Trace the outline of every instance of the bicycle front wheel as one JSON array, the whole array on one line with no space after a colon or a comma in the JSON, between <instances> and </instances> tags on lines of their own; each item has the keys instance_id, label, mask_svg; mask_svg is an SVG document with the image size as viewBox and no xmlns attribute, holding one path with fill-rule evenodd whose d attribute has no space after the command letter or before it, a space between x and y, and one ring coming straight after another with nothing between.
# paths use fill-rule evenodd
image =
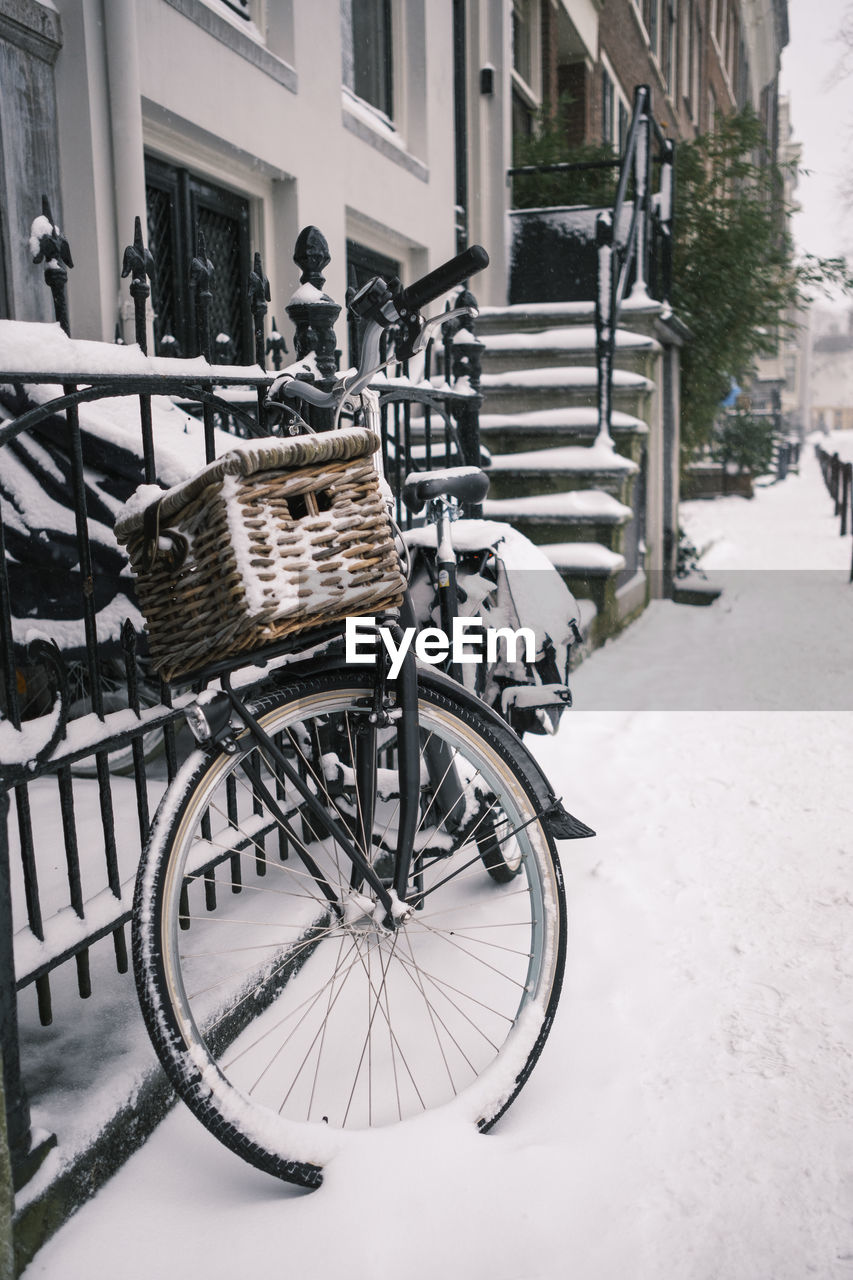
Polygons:
<instances>
[{"instance_id":1,"label":"bicycle front wheel","mask_svg":"<svg viewBox=\"0 0 853 1280\"><path fill-rule=\"evenodd\" d=\"M239 735L237 754L196 751L166 796L140 870L134 912L134 962L142 1009L156 1050L176 1090L201 1121L231 1149L261 1169L302 1185L317 1185L322 1167L348 1139L348 1131L401 1122L434 1108L452 1108L485 1131L506 1109L528 1077L550 1029L560 989L565 953L565 911L561 874L553 845L538 814L525 753L509 731L479 722L467 708L427 682L420 688L421 796L407 900L418 904L407 921L391 931L350 861L276 762L246 733ZM310 790L353 835L380 877L391 883L399 808L395 731L369 726L370 678L340 672L266 695L254 707L255 716ZM482 833L515 871L504 883L496 882L483 865ZM426 762L437 757L445 761L441 775Z\"/></svg>"}]
</instances>

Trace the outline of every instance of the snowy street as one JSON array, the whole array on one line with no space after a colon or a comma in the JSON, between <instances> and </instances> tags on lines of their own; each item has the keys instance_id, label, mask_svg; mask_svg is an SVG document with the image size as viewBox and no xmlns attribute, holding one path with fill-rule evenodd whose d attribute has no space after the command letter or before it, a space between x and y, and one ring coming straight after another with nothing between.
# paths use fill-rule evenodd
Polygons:
<instances>
[{"instance_id":1,"label":"snowy street","mask_svg":"<svg viewBox=\"0 0 853 1280\"><path fill-rule=\"evenodd\" d=\"M112 1181L43 1248L24 1276L52 1280L215 1280L295 1276L302 1280L437 1280L796 1280L853 1278L853 731L851 538L842 539L810 445L805 445L799 474L743 498L686 504L683 523L724 594L708 609L655 601L629 630L584 661L573 677L575 703L554 738L533 738L533 748L571 811L598 831L597 839L562 844L570 927L566 984L551 1039L524 1092L488 1137L436 1116L363 1137L326 1169L323 1188L310 1194L277 1183L230 1155L179 1105ZM853 440L826 445L853 459Z\"/></svg>"}]
</instances>

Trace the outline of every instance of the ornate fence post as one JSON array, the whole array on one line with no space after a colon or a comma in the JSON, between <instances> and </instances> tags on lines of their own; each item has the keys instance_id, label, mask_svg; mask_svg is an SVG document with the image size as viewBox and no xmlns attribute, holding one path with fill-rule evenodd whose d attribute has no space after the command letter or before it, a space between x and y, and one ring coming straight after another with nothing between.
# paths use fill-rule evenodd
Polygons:
<instances>
[{"instance_id":1,"label":"ornate fence post","mask_svg":"<svg viewBox=\"0 0 853 1280\"><path fill-rule=\"evenodd\" d=\"M266 352L264 340L264 320L268 309L267 304L271 298L269 281L264 273L260 254L257 250L254 255L253 267L249 274L247 291L253 319L256 363L264 370ZM263 433L266 423L264 406L265 388L259 387L257 392L258 402L258 429Z\"/></svg>"},{"instance_id":2,"label":"ornate fence post","mask_svg":"<svg viewBox=\"0 0 853 1280\"><path fill-rule=\"evenodd\" d=\"M672 281L673 230L675 199L675 142L668 138L664 144L664 151L660 174L660 224L662 240L661 283L661 301L667 304L671 303Z\"/></svg>"},{"instance_id":3,"label":"ornate fence post","mask_svg":"<svg viewBox=\"0 0 853 1280\"><path fill-rule=\"evenodd\" d=\"M210 311L212 300L212 286L215 274L213 263L207 257L203 232L199 226L197 234L197 254L192 260L190 268L190 284L195 290L195 294L197 325L200 353L208 363L211 363L211 346ZM205 443L205 460L209 463L215 458L214 424L214 415L210 406L206 401L203 406L204 435Z\"/></svg>"},{"instance_id":4,"label":"ornate fence post","mask_svg":"<svg viewBox=\"0 0 853 1280\"><path fill-rule=\"evenodd\" d=\"M464 465L480 466L480 438L479 415L483 397L480 393L480 384L484 343L476 336L474 317L466 317L447 321L442 327L442 336L445 347L450 347L450 372L454 391L465 391L465 382L473 394L456 402L454 410ZM466 287L454 299L454 306L465 306L477 311L477 299ZM465 514L474 518L482 517L482 504L466 504Z\"/></svg>"},{"instance_id":5,"label":"ornate fence post","mask_svg":"<svg viewBox=\"0 0 853 1280\"><path fill-rule=\"evenodd\" d=\"M597 360L598 431L596 443L614 448L611 432L614 340L613 312L614 308L614 230L611 214L599 213L596 223L596 237L598 268L598 288L595 303L595 317Z\"/></svg>"},{"instance_id":6,"label":"ornate fence post","mask_svg":"<svg viewBox=\"0 0 853 1280\"><path fill-rule=\"evenodd\" d=\"M213 296L212 289L215 276L214 263L207 257L204 234L199 226L197 233L197 252L190 265L190 284L195 290L195 301L199 350L206 361L211 362L211 347L210 310Z\"/></svg>"},{"instance_id":7,"label":"ornate fence post","mask_svg":"<svg viewBox=\"0 0 853 1280\"><path fill-rule=\"evenodd\" d=\"M275 316L273 316L271 332L265 343L265 354L271 356L274 370L278 372L282 368L283 356L289 351L284 337L278 330Z\"/></svg>"},{"instance_id":8,"label":"ornate fence post","mask_svg":"<svg viewBox=\"0 0 853 1280\"><path fill-rule=\"evenodd\" d=\"M318 385L329 387L336 372L336 342L334 326L342 308L322 290L325 280L321 270L330 262L328 244L322 233L314 226L308 226L301 231L296 242L293 259L301 269L301 283L286 309L295 328L294 341L297 358L303 360L313 352L319 377ZM331 414L325 410L315 410L311 416L312 425L320 429L329 429L332 424Z\"/></svg>"},{"instance_id":9,"label":"ornate fence post","mask_svg":"<svg viewBox=\"0 0 853 1280\"><path fill-rule=\"evenodd\" d=\"M133 243L124 250L121 279L131 275L130 292L134 306L135 338L143 354L147 354L147 306L151 291L149 281L154 275L154 260L149 250L143 243L140 216L135 217ZM140 395L140 416L145 476L146 483L154 483L156 471L154 452L150 396Z\"/></svg>"},{"instance_id":10,"label":"ornate fence post","mask_svg":"<svg viewBox=\"0 0 853 1280\"><path fill-rule=\"evenodd\" d=\"M641 111L639 122L634 160L634 190L637 212L636 275L631 297L642 298L648 295L650 232L651 233L650 203L651 153L651 108L650 93L647 86L638 86L635 96L635 111ZM618 228L613 228L614 236L618 237Z\"/></svg>"},{"instance_id":11,"label":"ornate fence post","mask_svg":"<svg viewBox=\"0 0 853 1280\"><path fill-rule=\"evenodd\" d=\"M68 269L74 267L68 242L54 222L47 197L42 195L42 214L34 220L31 227L30 244L34 264L45 262L44 275L45 281L51 290L56 318L64 332L70 336L70 324L67 297Z\"/></svg>"},{"instance_id":12,"label":"ornate fence post","mask_svg":"<svg viewBox=\"0 0 853 1280\"><path fill-rule=\"evenodd\" d=\"M850 510L850 491L853 487L853 462L845 462L841 470L841 538L847 535L847 523Z\"/></svg>"}]
</instances>

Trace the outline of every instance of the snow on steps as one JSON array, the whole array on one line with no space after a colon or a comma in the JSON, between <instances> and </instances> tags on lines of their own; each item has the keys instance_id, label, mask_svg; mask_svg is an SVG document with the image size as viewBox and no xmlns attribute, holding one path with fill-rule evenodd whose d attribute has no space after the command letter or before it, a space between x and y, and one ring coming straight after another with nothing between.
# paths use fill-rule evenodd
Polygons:
<instances>
[{"instance_id":1,"label":"snow on steps","mask_svg":"<svg viewBox=\"0 0 853 1280\"><path fill-rule=\"evenodd\" d=\"M484 504L484 518L514 522L521 519L537 522L560 520L614 524L620 524L632 517L632 509L598 488L554 494L541 494L533 496L498 500L487 500Z\"/></svg>"},{"instance_id":2,"label":"snow on steps","mask_svg":"<svg viewBox=\"0 0 853 1280\"><path fill-rule=\"evenodd\" d=\"M497 499L546 492L551 493L593 487L602 488L616 496L623 496L627 481L639 471L637 463L605 445L594 444L587 446L570 445L552 448L544 448L494 456L489 470L491 497Z\"/></svg>"},{"instance_id":3,"label":"snow on steps","mask_svg":"<svg viewBox=\"0 0 853 1280\"><path fill-rule=\"evenodd\" d=\"M597 542L566 541L541 544L541 549L554 565L578 602L582 619L583 644L575 655L575 662L581 661L586 652L604 642L619 625L618 577L626 567L625 556Z\"/></svg>"},{"instance_id":4,"label":"snow on steps","mask_svg":"<svg viewBox=\"0 0 853 1280\"><path fill-rule=\"evenodd\" d=\"M604 577L613 576L625 568L626 562L622 555L596 543L586 542L564 542L542 545L541 549L563 576Z\"/></svg>"},{"instance_id":5,"label":"snow on steps","mask_svg":"<svg viewBox=\"0 0 853 1280\"><path fill-rule=\"evenodd\" d=\"M508 454L573 445L580 441L594 442L598 432L598 420L596 408L590 407L561 407L511 413L483 413L480 417L481 441L495 454ZM611 430L614 440L628 444L632 439L646 435L649 431L646 423L636 416L616 411L612 415Z\"/></svg>"},{"instance_id":6,"label":"snow on steps","mask_svg":"<svg viewBox=\"0 0 853 1280\"><path fill-rule=\"evenodd\" d=\"M604 543L616 551L622 536L622 528L632 516L632 509L601 489L584 489L559 493L487 500L483 508L484 518L509 522L536 544L546 544L572 531L579 540Z\"/></svg>"},{"instance_id":7,"label":"snow on steps","mask_svg":"<svg viewBox=\"0 0 853 1280\"><path fill-rule=\"evenodd\" d=\"M482 390L486 398L480 421L482 441L492 453L492 492L484 513L508 521L542 547L575 594L590 611L584 638L591 647L604 641L628 616L621 594L630 587L632 601L645 593L642 565L632 577L624 554L625 526L633 517L634 482L648 426L644 420L661 349L653 333L661 305L647 301L626 306L616 340L611 431L619 451L598 445L597 380L593 302L555 303L483 309L476 329L483 346Z\"/></svg>"},{"instance_id":8,"label":"snow on steps","mask_svg":"<svg viewBox=\"0 0 853 1280\"><path fill-rule=\"evenodd\" d=\"M596 334L594 326L582 325L568 328L551 328L537 332L492 334L484 337L483 368L487 374L535 367L547 362L549 366L583 365L594 366L596 361ZM623 367L629 367L634 371L645 372L650 362L661 349L653 337L620 329L615 335L617 358Z\"/></svg>"},{"instance_id":9,"label":"snow on steps","mask_svg":"<svg viewBox=\"0 0 853 1280\"><path fill-rule=\"evenodd\" d=\"M484 307L480 309L477 321L477 333L482 339L488 334L506 333L526 333L557 326L589 325L594 324L595 311L594 302L532 303L501 307ZM661 315L662 304L649 300L633 300L629 298L623 302L622 317L631 317L632 322Z\"/></svg>"},{"instance_id":10,"label":"snow on steps","mask_svg":"<svg viewBox=\"0 0 853 1280\"><path fill-rule=\"evenodd\" d=\"M528 411L532 408L594 407L597 400L597 371L594 366L568 366L510 370L502 373L484 374L481 381L481 388L491 408L499 412ZM613 400L630 412L639 412L648 393L654 389L654 383L643 375L630 371L619 369L613 373Z\"/></svg>"}]
</instances>

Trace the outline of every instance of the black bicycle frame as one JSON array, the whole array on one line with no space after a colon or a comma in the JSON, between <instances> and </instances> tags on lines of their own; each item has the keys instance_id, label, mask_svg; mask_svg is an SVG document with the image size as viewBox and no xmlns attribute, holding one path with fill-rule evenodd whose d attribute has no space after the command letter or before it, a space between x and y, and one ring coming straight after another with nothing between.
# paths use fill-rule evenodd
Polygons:
<instances>
[{"instance_id":1,"label":"black bicycle frame","mask_svg":"<svg viewBox=\"0 0 853 1280\"><path fill-rule=\"evenodd\" d=\"M400 800L400 808L393 888L399 902L404 902L411 868L412 853L419 812L420 753L419 748L417 670L414 655L411 651L406 656L396 683L397 707L400 713L396 722ZM334 817L252 713L243 699L234 691L227 674L222 676L222 686L233 708L251 735L301 797L324 834L334 840L352 864L352 888L366 882L384 908L386 925L392 928L396 918L394 900L344 823ZM373 799L376 774L377 712L365 706L367 721L356 748L356 778L361 807L356 817L366 850L373 822ZM258 781L264 801L293 840L303 863L332 907L340 912L339 898L301 841L296 837L279 805L266 787ZM375 694L371 704L381 713L384 700L385 668L382 656L377 654Z\"/></svg>"}]
</instances>

